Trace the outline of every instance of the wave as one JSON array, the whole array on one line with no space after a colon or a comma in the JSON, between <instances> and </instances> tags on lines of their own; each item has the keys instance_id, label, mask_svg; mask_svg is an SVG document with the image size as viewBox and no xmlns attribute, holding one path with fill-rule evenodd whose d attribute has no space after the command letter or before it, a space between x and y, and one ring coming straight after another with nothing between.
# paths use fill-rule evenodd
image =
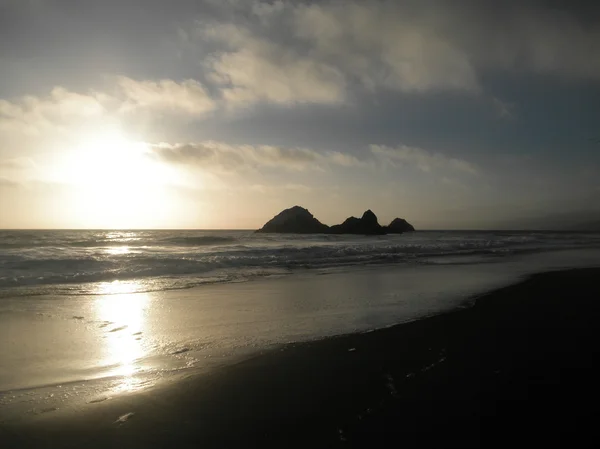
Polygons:
<instances>
[{"instance_id":1,"label":"wave","mask_svg":"<svg viewBox=\"0 0 600 449\"><path fill-rule=\"evenodd\" d=\"M193 255L188 254L183 257L127 256L101 259L91 258L46 259L21 261L3 269L8 275L0 276L0 287L105 282L120 280L145 279L190 276L208 276L212 273L230 271L247 277L250 271L279 269L284 270L339 267L351 265L391 263L433 263L430 258L449 257L459 258L453 261L449 258L446 263L459 263L467 257L478 256L489 259L530 252L541 251L528 248L479 247L445 248L430 248L426 250L422 248L393 246L384 248L368 248L355 246L335 248L310 246L305 248L256 249L252 251L233 251L222 253L215 252Z\"/></svg>"},{"instance_id":2,"label":"wave","mask_svg":"<svg viewBox=\"0 0 600 449\"><path fill-rule=\"evenodd\" d=\"M0 249L49 248L88 248L121 246L136 247L171 246L198 246L221 245L235 243L240 238L229 236L199 235L183 236L165 236L153 234L150 237L120 236L115 237L101 233L98 235L90 235L89 238L74 238L70 235L57 235L52 238L41 238L32 234L21 234L4 236L0 236Z\"/></svg>"},{"instance_id":3,"label":"wave","mask_svg":"<svg viewBox=\"0 0 600 449\"><path fill-rule=\"evenodd\" d=\"M129 232L71 231L57 232L53 231L23 234L0 232L0 242L5 245L0 251L0 289L68 285L63 290L76 292L92 290L76 285L107 282L141 280L146 289L162 289L208 282L233 282L267 274L287 272L298 269L325 269L352 265L398 263L437 264L482 263L517 254L563 249L600 247L600 235L566 235L535 233L417 233L410 235L371 237L359 236L337 236L261 235L248 232L134 231ZM29 246L18 249L6 246L18 243Z\"/></svg>"},{"instance_id":4,"label":"wave","mask_svg":"<svg viewBox=\"0 0 600 449\"><path fill-rule=\"evenodd\" d=\"M238 241L238 239L233 237L211 236L185 236L181 237L173 237L158 241L161 243L165 243L174 245L189 246L194 246L215 245L231 243Z\"/></svg>"}]
</instances>

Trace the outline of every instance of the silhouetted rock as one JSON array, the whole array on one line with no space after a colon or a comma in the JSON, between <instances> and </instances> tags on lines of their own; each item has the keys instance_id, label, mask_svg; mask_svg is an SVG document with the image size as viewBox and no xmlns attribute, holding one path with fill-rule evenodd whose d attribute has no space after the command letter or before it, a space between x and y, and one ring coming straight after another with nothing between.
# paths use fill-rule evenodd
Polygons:
<instances>
[{"instance_id":1,"label":"silhouetted rock","mask_svg":"<svg viewBox=\"0 0 600 449\"><path fill-rule=\"evenodd\" d=\"M396 218L385 228L388 233L398 234L406 232L411 232L415 231L414 227L404 219L400 218Z\"/></svg>"},{"instance_id":2,"label":"silhouetted rock","mask_svg":"<svg viewBox=\"0 0 600 449\"><path fill-rule=\"evenodd\" d=\"M354 217L350 217L341 224L332 226L330 229L330 233L339 234L351 234L374 235L381 235L386 233L385 229L379 224L376 215L371 210L367 210L360 219Z\"/></svg>"},{"instance_id":3,"label":"silhouetted rock","mask_svg":"<svg viewBox=\"0 0 600 449\"><path fill-rule=\"evenodd\" d=\"M334 225L330 227L329 232L334 234L355 233L351 231L359 227L360 219L352 216L348 218L341 224Z\"/></svg>"},{"instance_id":4,"label":"silhouetted rock","mask_svg":"<svg viewBox=\"0 0 600 449\"><path fill-rule=\"evenodd\" d=\"M269 233L296 233L301 234L324 233L329 232L329 227L318 220L306 209L299 206L295 206L281 212L268 222L260 229L256 232Z\"/></svg>"},{"instance_id":5,"label":"silhouetted rock","mask_svg":"<svg viewBox=\"0 0 600 449\"><path fill-rule=\"evenodd\" d=\"M329 227L318 220L306 209L299 206L295 206L281 212L268 222L260 229L256 232L267 233L287 233L310 234L319 233L342 234L379 235L390 233L401 233L414 231L414 227L405 220L397 218L392 221L389 226L381 226L378 222L376 215L370 210L365 211L361 218L351 217L347 218L343 223Z\"/></svg>"},{"instance_id":6,"label":"silhouetted rock","mask_svg":"<svg viewBox=\"0 0 600 449\"><path fill-rule=\"evenodd\" d=\"M361 221L365 224L363 225L369 226L380 227L376 216L370 209L366 211L365 211L361 219Z\"/></svg>"}]
</instances>

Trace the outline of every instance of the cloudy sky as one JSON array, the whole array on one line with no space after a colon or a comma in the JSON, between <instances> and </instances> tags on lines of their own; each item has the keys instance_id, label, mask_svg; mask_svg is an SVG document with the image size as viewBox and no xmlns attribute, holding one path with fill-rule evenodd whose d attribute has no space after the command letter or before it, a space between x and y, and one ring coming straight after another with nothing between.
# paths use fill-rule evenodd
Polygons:
<instances>
[{"instance_id":1,"label":"cloudy sky","mask_svg":"<svg viewBox=\"0 0 600 449\"><path fill-rule=\"evenodd\" d=\"M255 228L283 209L299 203L329 225L372 208L384 223L399 215L420 228L472 228L509 227L554 214L593 215L600 207L600 8L592 2L526 1L415 1L103 0L0 0L0 228L160 227L165 228Z\"/></svg>"}]
</instances>

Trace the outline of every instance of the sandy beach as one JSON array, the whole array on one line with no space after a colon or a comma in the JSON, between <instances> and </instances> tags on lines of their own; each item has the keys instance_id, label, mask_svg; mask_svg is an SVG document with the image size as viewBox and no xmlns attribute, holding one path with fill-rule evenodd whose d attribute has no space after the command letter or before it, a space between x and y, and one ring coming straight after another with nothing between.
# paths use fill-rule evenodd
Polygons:
<instances>
[{"instance_id":1,"label":"sandy beach","mask_svg":"<svg viewBox=\"0 0 600 449\"><path fill-rule=\"evenodd\" d=\"M330 338L320 341L290 345L208 373L194 375L151 389L68 410L40 414L25 421L0 424L2 447L217 447L382 447L390 445L409 447L500 447L515 443L540 446L584 446L593 441L594 407L599 391L593 369L595 365L600 288L596 281L600 269L584 269L535 275L521 283L478 297L474 306L382 330Z\"/></svg>"}]
</instances>

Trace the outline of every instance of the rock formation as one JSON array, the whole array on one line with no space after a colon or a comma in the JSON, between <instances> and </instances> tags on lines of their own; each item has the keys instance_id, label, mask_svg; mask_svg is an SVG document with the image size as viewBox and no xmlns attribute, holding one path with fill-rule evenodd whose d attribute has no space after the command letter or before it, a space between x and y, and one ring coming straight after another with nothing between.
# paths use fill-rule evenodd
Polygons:
<instances>
[{"instance_id":1,"label":"rock formation","mask_svg":"<svg viewBox=\"0 0 600 449\"><path fill-rule=\"evenodd\" d=\"M406 232L411 232L415 231L414 227L404 219L400 218L395 218L386 228L387 233L398 234Z\"/></svg>"},{"instance_id":2,"label":"rock formation","mask_svg":"<svg viewBox=\"0 0 600 449\"><path fill-rule=\"evenodd\" d=\"M329 227L318 220L306 209L299 206L295 206L283 211L270 220L260 229L256 232L269 233L296 233L301 234L324 233L328 232Z\"/></svg>"},{"instance_id":3,"label":"rock formation","mask_svg":"<svg viewBox=\"0 0 600 449\"><path fill-rule=\"evenodd\" d=\"M376 215L371 210L367 210L360 219L355 217L351 217L347 219L341 224L332 226L330 229L330 233L337 234L350 234L373 235L380 235L386 233L383 227L378 222Z\"/></svg>"},{"instance_id":4,"label":"rock formation","mask_svg":"<svg viewBox=\"0 0 600 449\"><path fill-rule=\"evenodd\" d=\"M400 233L414 231L414 227L405 220L397 218L392 221L389 226L381 226L378 222L376 215L370 210L365 211L361 218L350 217L340 224L329 227L318 220L306 209L299 206L295 206L283 211L270 220L260 229L256 232L267 233L286 233L309 234L321 233L340 234L379 235L390 233L398 234Z\"/></svg>"}]
</instances>

